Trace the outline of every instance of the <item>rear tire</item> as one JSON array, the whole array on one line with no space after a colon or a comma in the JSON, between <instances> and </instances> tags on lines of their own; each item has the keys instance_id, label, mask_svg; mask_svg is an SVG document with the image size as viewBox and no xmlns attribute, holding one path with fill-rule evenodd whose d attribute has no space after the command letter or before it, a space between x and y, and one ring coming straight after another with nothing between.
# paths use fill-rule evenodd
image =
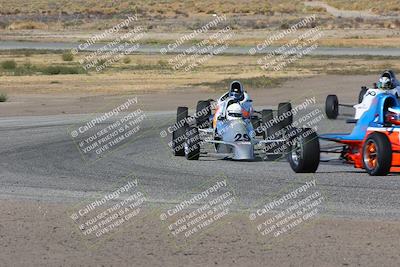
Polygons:
<instances>
[{"instance_id":1,"label":"rear tire","mask_svg":"<svg viewBox=\"0 0 400 267\"><path fill-rule=\"evenodd\" d=\"M255 132L256 136L262 136L264 137L263 131L259 128L261 128L260 125L261 127L261 122L258 116L252 116L251 119L251 123Z\"/></svg>"},{"instance_id":2,"label":"rear tire","mask_svg":"<svg viewBox=\"0 0 400 267\"><path fill-rule=\"evenodd\" d=\"M263 130L262 131L263 135L263 139L266 139L268 135L268 128L270 127L267 127L268 123L272 123L273 115L273 111L270 109L264 109L261 111L262 117L262 126L261 126Z\"/></svg>"},{"instance_id":3,"label":"rear tire","mask_svg":"<svg viewBox=\"0 0 400 267\"><path fill-rule=\"evenodd\" d=\"M290 151L288 154L288 160L293 171L297 173L315 173L318 168L320 161L320 146L318 136L312 129L308 128L304 128L302 129L294 129L297 133L294 138L290 140Z\"/></svg>"},{"instance_id":4,"label":"rear tire","mask_svg":"<svg viewBox=\"0 0 400 267\"><path fill-rule=\"evenodd\" d=\"M209 128L210 126L210 121L209 121L211 114L211 105L209 100L204 100L206 101L201 100L199 101L198 102L196 108L196 125L200 128L204 129L205 128Z\"/></svg>"},{"instance_id":5,"label":"rear tire","mask_svg":"<svg viewBox=\"0 0 400 267\"><path fill-rule=\"evenodd\" d=\"M361 103L363 100L364 96L366 93L368 89L367 87L363 86L362 85L360 92L359 91L358 103Z\"/></svg>"},{"instance_id":6,"label":"rear tire","mask_svg":"<svg viewBox=\"0 0 400 267\"><path fill-rule=\"evenodd\" d=\"M336 119L339 113L339 104L338 97L335 95L328 95L326 99L325 108L326 114L329 120L330 119Z\"/></svg>"},{"instance_id":7,"label":"rear tire","mask_svg":"<svg viewBox=\"0 0 400 267\"><path fill-rule=\"evenodd\" d=\"M278 107L278 111L277 114L278 118L286 113L286 115L287 117L283 119L280 123L282 128L285 128L289 126L293 123L293 120L292 107L290 102L282 102L284 103L279 103Z\"/></svg>"},{"instance_id":8,"label":"rear tire","mask_svg":"<svg viewBox=\"0 0 400 267\"><path fill-rule=\"evenodd\" d=\"M186 129L188 125L187 121L188 115L188 108L186 107L178 107L177 110L177 121L175 125L175 129L172 133L172 144L173 154L176 156L185 156L184 150L184 146Z\"/></svg>"},{"instance_id":9,"label":"rear tire","mask_svg":"<svg viewBox=\"0 0 400 267\"><path fill-rule=\"evenodd\" d=\"M273 119L273 111L270 109L266 109L262 110L262 127L264 127L265 128L264 133L264 140L273 140L282 138L282 136L280 132L282 129L282 124L279 122L274 122ZM265 155L268 160L276 160L282 157L286 149L280 144L277 142L273 142L265 144L265 153L266 153L283 152L281 153Z\"/></svg>"},{"instance_id":10,"label":"rear tire","mask_svg":"<svg viewBox=\"0 0 400 267\"><path fill-rule=\"evenodd\" d=\"M188 160L198 160L200 155L200 139L198 128L194 127L187 127L186 130L184 148L185 158Z\"/></svg>"},{"instance_id":11,"label":"rear tire","mask_svg":"<svg viewBox=\"0 0 400 267\"><path fill-rule=\"evenodd\" d=\"M364 169L372 176L383 176L387 175L390 171L391 166L392 162L392 149L391 144L387 136L381 133L375 132L369 135L363 145L362 153L363 165Z\"/></svg>"}]
</instances>

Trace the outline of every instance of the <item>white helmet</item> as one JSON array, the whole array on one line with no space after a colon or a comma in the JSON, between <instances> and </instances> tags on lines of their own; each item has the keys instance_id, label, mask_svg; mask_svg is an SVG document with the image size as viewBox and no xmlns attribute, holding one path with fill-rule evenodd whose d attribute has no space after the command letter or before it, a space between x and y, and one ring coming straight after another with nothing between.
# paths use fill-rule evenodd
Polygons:
<instances>
[{"instance_id":1,"label":"white helmet","mask_svg":"<svg viewBox=\"0 0 400 267\"><path fill-rule=\"evenodd\" d=\"M390 79L389 78L384 76L379 79L379 88L387 90L390 90L392 88L392 84Z\"/></svg>"},{"instance_id":2,"label":"white helmet","mask_svg":"<svg viewBox=\"0 0 400 267\"><path fill-rule=\"evenodd\" d=\"M242 109L240 105L241 104L235 103L228 105L226 112L226 118L229 120L242 119Z\"/></svg>"}]
</instances>

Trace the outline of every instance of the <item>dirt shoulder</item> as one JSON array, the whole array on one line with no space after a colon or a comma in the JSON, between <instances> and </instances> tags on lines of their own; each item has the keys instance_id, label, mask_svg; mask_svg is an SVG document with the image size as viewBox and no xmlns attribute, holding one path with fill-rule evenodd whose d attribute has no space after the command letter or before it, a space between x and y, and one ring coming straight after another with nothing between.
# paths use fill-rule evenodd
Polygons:
<instances>
[{"instance_id":1,"label":"dirt shoulder","mask_svg":"<svg viewBox=\"0 0 400 267\"><path fill-rule=\"evenodd\" d=\"M229 215L224 225L220 226L185 245L177 243L171 235L166 235L159 219L159 213L146 210L147 216L143 220L124 226L122 230L95 247L90 247L82 240L78 230L66 213L69 205L27 201L9 201L1 200L2 216L0 220L0 263L4 266L60 265L77 266L108 266L112 265L127 266L213 266L217 265L226 266L295 266L395 266L400 260L398 249L398 233L400 229L400 223L384 221L363 219L317 218L307 227L302 227L281 240L265 239L261 238L244 214Z\"/></svg>"}]
</instances>

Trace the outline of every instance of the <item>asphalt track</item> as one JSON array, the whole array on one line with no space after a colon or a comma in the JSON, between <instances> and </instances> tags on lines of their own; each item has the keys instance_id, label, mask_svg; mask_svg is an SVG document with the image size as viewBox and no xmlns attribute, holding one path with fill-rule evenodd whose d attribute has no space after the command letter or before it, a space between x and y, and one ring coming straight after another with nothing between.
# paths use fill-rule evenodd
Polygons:
<instances>
[{"instance_id":1,"label":"asphalt track","mask_svg":"<svg viewBox=\"0 0 400 267\"><path fill-rule=\"evenodd\" d=\"M159 133L174 121L174 112L147 112L147 118L143 123L142 130L145 134L98 160L93 162L84 162L69 134L70 127L83 119L86 115L31 116L25 117L0 117L0 199L28 199L55 202L76 202L102 192L107 192L114 189L116 184L122 177L131 174L138 178L152 205L167 205L180 202L182 196L196 192L196 185L216 175L222 173L239 198L235 208L239 210L251 210L268 198L274 198L278 192L299 186L310 180L316 179L318 189L326 199L323 214L335 216L400 219L399 201L400 176L372 177L350 166L337 165L330 163L321 164L316 175L293 173L288 163L284 160L276 162L268 162L261 160L253 162L236 162L219 158L204 156L198 161L188 161L180 157L173 157L166 143L170 137L161 138ZM324 120L320 123L320 131L344 131L351 128L341 119L332 122Z\"/></svg>"},{"instance_id":2,"label":"asphalt track","mask_svg":"<svg viewBox=\"0 0 400 267\"><path fill-rule=\"evenodd\" d=\"M310 55L327 56L389 56L396 57L400 56L400 50L396 48L351 48L321 47L318 48L310 52ZM41 42L19 41L0 41L0 50L30 49L53 50L70 50L78 47L79 43L57 42ZM248 55L250 49L255 48L248 46L229 47L225 50L220 53L225 54ZM135 49L135 53L160 53L161 49L166 47L166 45L142 45L137 49ZM256 50L256 54L266 54L280 47L269 46L260 50ZM95 51L103 47L105 44L94 44L84 51ZM173 50L173 53L181 53L191 47L183 45ZM121 51L125 51L132 50L133 46L129 46ZM112 49L105 48L104 51L110 51Z\"/></svg>"}]
</instances>

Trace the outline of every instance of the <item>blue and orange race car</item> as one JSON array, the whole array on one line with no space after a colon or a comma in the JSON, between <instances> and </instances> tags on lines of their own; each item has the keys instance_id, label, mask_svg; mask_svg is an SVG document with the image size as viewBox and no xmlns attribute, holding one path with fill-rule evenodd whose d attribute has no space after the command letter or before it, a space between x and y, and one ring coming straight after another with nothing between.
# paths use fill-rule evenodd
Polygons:
<instances>
[{"instance_id":1,"label":"blue and orange race car","mask_svg":"<svg viewBox=\"0 0 400 267\"><path fill-rule=\"evenodd\" d=\"M325 153L336 153L340 154L339 158L343 163L353 164L355 168L365 169L371 175L386 175L391 172L400 172L400 104L397 98L391 94L382 93L375 97L369 109L357 120L349 121L356 124L351 133L337 133L317 135L312 135L317 138L309 138L308 142L304 142L304 137L300 136L301 141L294 141L291 146L291 150L288 155L289 161L294 172L315 172L319 163L320 157L310 157L310 155ZM332 141L340 144L333 147L320 148L319 140L323 140ZM311 166L315 166L309 171L303 166Z\"/></svg>"}]
</instances>

